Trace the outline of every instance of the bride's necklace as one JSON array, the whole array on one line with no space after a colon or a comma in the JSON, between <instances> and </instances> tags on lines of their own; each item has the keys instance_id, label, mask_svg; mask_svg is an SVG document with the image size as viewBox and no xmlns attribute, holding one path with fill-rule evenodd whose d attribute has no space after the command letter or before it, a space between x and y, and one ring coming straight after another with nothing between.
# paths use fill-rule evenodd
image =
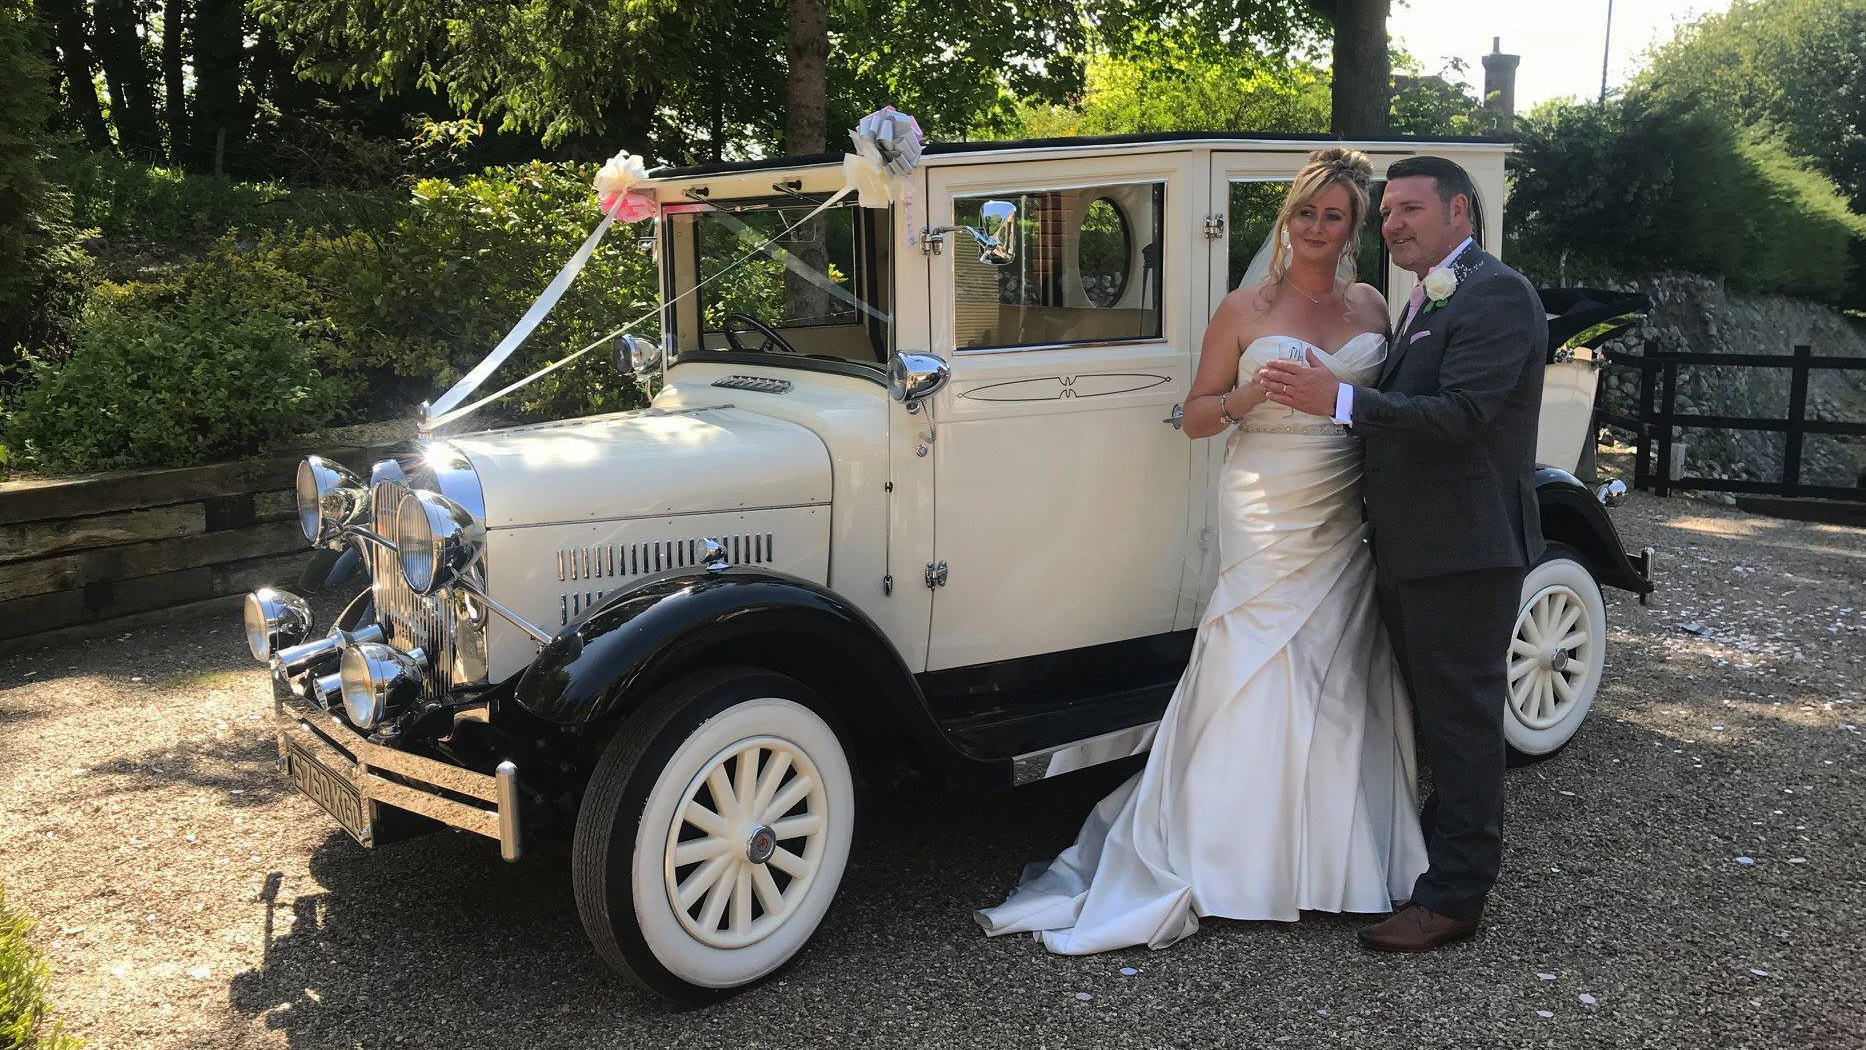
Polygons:
<instances>
[{"instance_id":1,"label":"bride's necklace","mask_svg":"<svg viewBox=\"0 0 1866 1050\"><path fill-rule=\"evenodd\" d=\"M1322 297L1318 297L1311 295L1298 286L1293 279L1289 279L1286 283L1293 289L1314 305L1319 305L1325 300L1333 297L1332 289Z\"/></svg>"}]
</instances>

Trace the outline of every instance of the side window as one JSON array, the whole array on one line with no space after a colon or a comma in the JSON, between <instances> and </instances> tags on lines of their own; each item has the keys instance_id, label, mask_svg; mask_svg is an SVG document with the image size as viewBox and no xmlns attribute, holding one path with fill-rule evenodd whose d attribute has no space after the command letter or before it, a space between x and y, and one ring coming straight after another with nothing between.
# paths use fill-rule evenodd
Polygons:
<instances>
[{"instance_id":1,"label":"side window","mask_svg":"<svg viewBox=\"0 0 1866 1050\"><path fill-rule=\"evenodd\" d=\"M1286 181L1235 181L1230 184L1228 259L1228 288L1235 288L1242 280L1254 256L1269 235L1290 184ZM1363 224L1357 255L1357 279L1373 286L1385 295L1387 291L1387 254L1380 232L1379 204L1385 181L1375 181L1370 185L1368 213Z\"/></svg>"},{"instance_id":2,"label":"side window","mask_svg":"<svg viewBox=\"0 0 1866 1050\"><path fill-rule=\"evenodd\" d=\"M981 208L986 199L1008 199L1017 206L1012 264L998 267L983 264L971 239L961 235L948 242L954 268L954 312L956 347L960 350L1152 339L1162 336L1161 268L1165 186L1158 182L954 199L955 223L981 228Z\"/></svg>"}]
</instances>

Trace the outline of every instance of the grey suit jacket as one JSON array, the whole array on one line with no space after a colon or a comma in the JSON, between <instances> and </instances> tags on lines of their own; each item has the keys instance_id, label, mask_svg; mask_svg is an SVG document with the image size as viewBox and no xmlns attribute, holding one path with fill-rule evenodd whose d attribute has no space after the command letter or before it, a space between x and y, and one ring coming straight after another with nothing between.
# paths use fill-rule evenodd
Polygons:
<instances>
[{"instance_id":1,"label":"grey suit jacket","mask_svg":"<svg viewBox=\"0 0 1866 1050\"><path fill-rule=\"evenodd\" d=\"M1460 279L1455 293L1439 308L1412 316L1394 341L1375 387L1356 387L1351 413L1353 428L1365 441L1365 491L1377 563L1398 579L1409 579L1482 569L1528 566L1544 551L1533 479L1548 327L1538 294L1523 276L1473 245L1451 264Z\"/></svg>"}]
</instances>

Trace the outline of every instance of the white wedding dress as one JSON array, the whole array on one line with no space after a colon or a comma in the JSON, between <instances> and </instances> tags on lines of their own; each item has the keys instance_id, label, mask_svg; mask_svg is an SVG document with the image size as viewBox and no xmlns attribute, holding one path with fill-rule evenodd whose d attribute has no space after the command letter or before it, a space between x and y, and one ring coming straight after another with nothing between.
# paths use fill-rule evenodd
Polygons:
<instances>
[{"instance_id":1,"label":"white wedding dress","mask_svg":"<svg viewBox=\"0 0 1866 1050\"><path fill-rule=\"evenodd\" d=\"M1051 953L1078 955L1143 944L1160 949L1196 931L1200 916L1296 921L1300 911L1384 912L1406 897L1428 862L1418 819L1410 710L1375 603L1373 566L1361 510L1362 455L1357 440L1315 417L1269 403L1252 410L1229 439L1220 483L1220 573L1179 686L1162 717L1145 768L1094 807L1074 844L1048 864L1032 864L1005 903L976 913L988 935L1032 931ZM1371 384L1386 354L1384 335L1364 332L1331 354L1293 337L1269 336L1251 343L1239 363L1243 378L1277 357L1299 359L1311 348L1346 382Z\"/></svg>"}]
</instances>

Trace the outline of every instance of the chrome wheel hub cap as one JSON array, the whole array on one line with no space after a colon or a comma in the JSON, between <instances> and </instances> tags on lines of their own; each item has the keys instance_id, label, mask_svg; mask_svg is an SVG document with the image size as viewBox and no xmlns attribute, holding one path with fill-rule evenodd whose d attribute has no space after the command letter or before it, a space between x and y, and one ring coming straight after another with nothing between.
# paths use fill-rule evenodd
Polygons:
<instances>
[{"instance_id":1,"label":"chrome wheel hub cap","mask_svg":"<svg viewBox=\"0 0 1866 1050\"><path fill-rule=\"evenodd\" d=\"M747 860L753 864L765 864L773 855L777 847L777 840L774 832L769 826L761 824L754 828L747 844Z\"/></svg>"}]
</instances>

